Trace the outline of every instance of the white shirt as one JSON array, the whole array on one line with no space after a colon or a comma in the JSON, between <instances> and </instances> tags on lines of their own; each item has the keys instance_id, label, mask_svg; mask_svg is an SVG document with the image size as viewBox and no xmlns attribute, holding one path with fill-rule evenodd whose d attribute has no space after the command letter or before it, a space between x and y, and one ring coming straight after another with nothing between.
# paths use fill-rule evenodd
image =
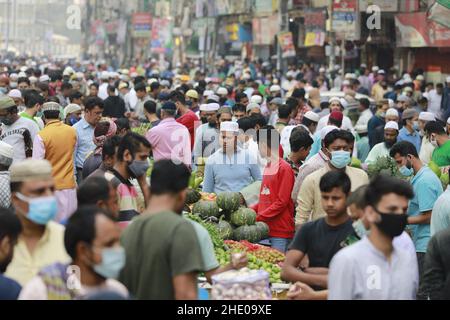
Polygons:
<instances>
[{"instance_id":1,"label":"white shirt","mask_svg":"<svg viewBox=\"0 0 450 320\"><path fill-rule=\"evenodd\" d=\"M38 125L33 121L22 117L18 117L20 118L10 126L2 124L1 129L0 141L7 143L14 148L13 164L22 161L26 159L25 148L24 136L24 132L28 131L30 135L31 141L31 148L34 140L39 131Z\"/></svg>"},{"instance_id":2,"label":"white shirt","mask_svg":"<svg viewBox=\"0 0 450 320\"><path fill-rule=\"evenodd\" d=\"M136 92L133 87L125 96L125 101L127 101L130 109L130 111L134 111L135 108L138 102L138 99L136 95Z\"/></svg>"},{"instance_id":3,"label":"white shirt","mask_svg":"<svg viewBox=\"0 0 450 320\"><path fill-rule=\"evenodd\" d=\"M373 116L373 114L370 109L365 109L361 114L356 124L354 130L355 128L356 132L367 132L369 119L370 120Z\"/></svg>"},{"instance_id":4,"label":"white shirt","mask_svg":"<svg viewBox=\"0 0 450 320\"><path fill-rule=\"evenodd\" d=\"M425 135L422 139L421 149L420 150L419 157L422 162L426 165L431 161L433 152L434 152L435 148L435 145L434 147Z\"/></svg>"},{"instance_id":5,"label":"white shirt","mask_svg":"<svg viewBox=\"0 0 450 320\"><path fill-rule=\"evenodd\" d=\"M382 252L375 248L368 238L364 237L363 239L354 244L339 251L333 258L330 264L328 280L328 300L415 300L418 286L418 266L416 256L407 251L401 249L395 245L389 262Z\"/></svg>"},{"instance_id":6,"label":"white shirt","mask_svg":"<svg viewBox=\"0 0 450 320\"><path fill-rule=\"evenodd\" d=\"M437 93L436 89L432 89L434 90L429 91L426 96L428 100L429 104L428 105L428 112L432 112L436 117L440 117L441 109L442 95L437 94Z\"/></svg>"},{"instance_id":7,"label":"white shirt","mask_svg":"<svg viewBox=\"0 0 450 320\"><path fill-rule=\"evenodd\" d=\"M107 88L109 84L107 83L102 83L99 87L98 97L104 100L108 98Z\"/></svg>"},{"instance_id":8,"label":"white shirt","mask_svg":"<svg viewBox=\"0 0 450 320\"><path fill-rule=\"evenodd\" d=\"M290 141L290 137L292 133L292 130L298 126L295 125L291 125L284 127L280 135L280 142L282 146L284 152L284 156L285 158L289 156L291 152ZM314 141L314 137L311 133L307 127L301 124L300 126L304 128L310 135Z\"/></svg>"}]
</instances>

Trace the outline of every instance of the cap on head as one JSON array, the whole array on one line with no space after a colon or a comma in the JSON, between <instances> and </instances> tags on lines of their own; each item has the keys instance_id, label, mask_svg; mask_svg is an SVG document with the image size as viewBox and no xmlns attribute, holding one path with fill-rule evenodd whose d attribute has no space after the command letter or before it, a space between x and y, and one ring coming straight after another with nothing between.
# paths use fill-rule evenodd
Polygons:
<instances>
[{"instance_id":1,"label":"cap on head","mask_svg":"<svg viewBox=\"0 0 450 320\"><path fill-rule=\"evenodd\" d=\"M169 101L167 102L166 102L162 105L161 110L172 111L176 111L176 106L173 102Z\"/></svg>"},{"instance_id":2,"label":"cap on head","mask_svg":"<svg viewBox=\"0 0 450 320\"><path fill-rule=\"evenodd\" d=\"M50 111L60 111L61 106L58 103L54 102L48 102L43 104L41 110L43 111L41 112Z\"/></svg>"},{"instance_id":3,"label":"cap on head","mask_svg":"<svg viewBox=\"0 0 450 320\"><path fill-rule=\"evenodd\" d=\"M52 167L50 163L46 160L27 159L11 166L10 171L10 178L11 182L20 182L42 180L47 180L52 178Z\"/></svg>"},{"instance_id":4,"label":"cap on head","mask_svg":"<svg viewBox=\"0 0 450 320\"><path fill-rule=\"evenodd\" d=\"M8 97L15 99L14 98L22 99L22 95L21 91L17 89L14 89L12 90L8 93Z\"/></svg>"},{"instance_id":5,"label":"cap on head","mask_svg":"<svg viewBox=\"0 0 450 320\"><path fill-rule=\"evenodd\" d=\"M189 90L188 92L187 90L186 97L188 97L194 99L198 99L198 92L195 90Z\"/></svg>"},{"instance_id":6,"label":"cap on head","mask_svg":"<svg viewBox=\"0 0 450 320\"><path fill-rule=\"evenodd\" d=\"M402 120L405 120L413 118L416 114L417 116L417 111L411 108L409 108L405 110L404 111L402 115Z\"/></svg>"},{"instance_id":7,"label":"cap on head","mask_svg":"<svg viewBox=\"0 0 450 320\"><path fill-rule=\"evenodd\" d=\"M16 105L14 101L11 97L5 96L1 97L0 98L0 110L8 109L12 107L15 107Z\"/></svg>"},{"instance_id":8,"label":"cap on head","mask_svg":"<svg viewBox=\"0 0 450 320\"><path fill-rule=\"evenodd\" d=\"M270 87L270 91L271 93L275 92L279 92L281 91L281 87L278 85L273 85Z\"/></svg>"},{"instance_id":9,"label":"cap on head","mask_svg":"<svg viewBox=\"0 0 450 320\"><path fill-rule=\"evenodd\" d=\"M283 101L282 98L277 98L279 97L272 99L270 102L270 104L274 104L278 106L279 106L283 105Z\"/></svg>"},{"instance_id":10,"label":"cap on head","mask_svg":"<svg viewBox=\"0 0 450 320\"><path fill-rule=\"evenodd\" d=\"M208 96L208 100L212 100L213 101L218 102L220 101L220 97L214 94Z\"/></svg>"},{"instance_id":11,"label":"cap on head","mask_svg":"<svg viewBox=\"0 0 450 320\"><path fill-rule=\"evenodd\" d=\"M76 104L68 104L64 109L64 116L66 117L71 114L82 110L81 106L80 106Z\"/></svg>"},{"instance_id":12,"label":"cap on head","mask_svg":"<svg viewBox=\"0 0 450 320\"><path fill-rule=\"evenodd\" d=\"M428 121L435 121L435 115L433 113L429 112L421 112L419 115L419 120L430 122Z\"/></svg>"},{"instance_id":13,"label":"cap on head","mask_svg":"<svg viewBox=\"0 0 450 320\"><path fill-rule=\"evenodd\" d=\"M385 130L388 129L394 129L398 131L399 129L398 123L393 121L388 121L390 122L387 122L384 128Z\"/></svg>"},{"instance_id":14,"label":"cap on head","mask_svg":"<svg viewBox=\"0 0 450 320\"><path fill-rule=\"evenodd\" d=\"M220 126L220 131L223 132L229 132L238 133L239 131L239 126L237 122L225 121L226 122L222 122Z\"/></svg>"},{"instance_id":15,"label":"cap on head","mask_svg":"<svg viewBox=\"0 0 450 320\"><path fill-rule=\"evenodd\" d=\"M398 111L394 108L391 108L387 110L386 113L386 117L397 117L398 119L399 115Z\"/></svg>"},{"instance_id":16,"label":"cap on head","mask_svg":"<svg viewBox=\"0 0 450 320\"><path fill-rule=\"evenodd\" d=\"M12 163L14 152L14 150L12 146L2 141L0 141L0 164L7 165L5 166L10 166Z\"/></svg>"},{"instance_id":17,"label":"cap on head","mask_svg":"<svg viewBox=\"0 0 450 320\"><path fill-rule=\"evenodd\" d=\"M255 95L251 97L250 100L251 103L261 104L263 100L261 96L257 95Z\"/></svg>"},{"instance_id":18,"label":"cap on head","mask_svg":"<svg viewBox=\"0 0 450 320\"><path fill-rule=\"evenodd\" d=\"M249 103L247 106L246 111L247 113L254 109L261 109L260 105L255 103Z\"/></svg>"},{"instance_id":19,"label":"cap on head","mask_svg":"<svg viewBox=\"0 0 450 320\"><path fill-rule=\"evenodd\" d=\"M343 116L344 116L342 112L338 111L334 111L330 113L329 119L333 119L340 122L343 120Z\"/></svg>"},{"instance_id":20,"label":"cap on head","mask_svg":"<svg viewBox=\"0 0 450 320\"><path fill-rule=\"evenodd\" d=\"M318 123L320 119L319 115L312 111L309 111L304 114L304 118L306 118L314 122Z\"/></svg>"},{"instance_id":21,"label":"cap on head","mask_svg":"<svg viewBox=\"0 0 450 320\"><path fill-rule=\"evenodd\" d=\"M223 87L219 87L216 92L217 95L228 95L228 91L227 89Z\"/></svg>"}]
</instances>

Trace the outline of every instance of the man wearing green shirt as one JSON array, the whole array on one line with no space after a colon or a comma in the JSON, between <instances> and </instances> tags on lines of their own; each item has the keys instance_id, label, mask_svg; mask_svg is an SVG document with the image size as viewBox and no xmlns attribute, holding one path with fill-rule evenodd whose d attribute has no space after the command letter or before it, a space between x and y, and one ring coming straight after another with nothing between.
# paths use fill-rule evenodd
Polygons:
<instances>
[{"instance_id":1,"label":"man wearing green shirt","mask_svg":"<svg viewBox=\"0 0 450 320\"><path fill-rule=\"evenodd\" d=\"M129 290L134 297L140 300L197 300L197 277L199 272L205 269L202 257L199 241L195 230L191 223L182 217L181 213L184 206L190 173L189 169L183 164L176 164L169 160L163 160L155 163L151 176L151 198L147 209L142 215L134 220L125 230L122 237L122 244L126 251L126 262L119 279Z\"/></svg>"},{"instance_id":2,"label":"man wearing green shirt","mask_svg":"<svg viewBox=\"0 0 450 320\"><path fill-rule=\"evenodd\" d=\"M39 129L44 129L44 124L41 118L36 116L40 112L41 108L44 103L44 98L35 90L27 90L24 94L24 100L26 108L25 110L19 114L21 117L26 118L33 121L38 125Z\"/></svg>"},{"instance_id":3,"label":"man wearing green shirt","mask_svg":"<svg viewBox=\"0 0 450 320\"><path fill-rule=\"evenodd\" d=\"M450 139L448 135L445 131L444 127L437 122L433 121L428 123L425 127L425 131L430 142L436 147L432 155L432 161L440 167L445 167L450 165Z\"/></svg>"}]
</instances>

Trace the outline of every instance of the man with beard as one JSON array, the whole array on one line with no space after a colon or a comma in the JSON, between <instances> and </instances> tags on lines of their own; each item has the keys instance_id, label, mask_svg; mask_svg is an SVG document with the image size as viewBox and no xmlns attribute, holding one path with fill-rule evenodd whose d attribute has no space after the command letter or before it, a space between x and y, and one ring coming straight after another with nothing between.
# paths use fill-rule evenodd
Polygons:
<instances>
[{"instance_id":1,"label":"man with beard","mask_svg":"<svg viewBox=\"0 0 450 320\"><path fill-rule=\"evenodd\" d=\"M12 259L15 245L22 229L20 221L17 216L8 210L0 207L0 300L16 300L20 294L21 287L17 282L3 275Z\"/></svg>"},{"instance_id":2,"label":"man with beard","mask_svg":"<svg viewBox=\"0 0 450 320\"><path fill-rule=\"evenodd\" d=\"M151 151L151 146L145 137L135 133L128 133L121 141L118 148L117 157L114 167L105 173L105 178L112 183L117 192L119 200L119 221L129 221L134 217L139 214L137 201L138 199L138 194L136 189L130 180L134 178L138 180L141 189L146 203L150 197L148 185L146 179L146 174L149 167L148 157Z\"/></svg>"},{"instance_id":3,"label":"man with beard","mask_svg":"<svg viewBox=\"0 0 450 320\"><path fill-rule=\"evenodd\" d=\"M218 111L220 108L219 104L215 103L211 103L209 104L205 104L200 107L200 111L203 112L202 119L203 124L196 129L193 153L194 155L194 163L197 163L197 158L207 158L212 154L219 148L218 141L218 132L217 128L218 124Z\"/></svg>"},{"instance_id":4,"label":"man with beard","mask_svg":"<svg viewBox=\"0 0 450 320\"><path fill-rule=\"evenodd\" d=\"M388 156L391 148L397 141L399 130L398 123L393 121L389 121L385 126L384 131L384 142L379 143L374 146L369 153L366 159L365 163L369 165L370 164L374 164L377 160L377 159L381 157Z\"/></svg>"}]
</instances>

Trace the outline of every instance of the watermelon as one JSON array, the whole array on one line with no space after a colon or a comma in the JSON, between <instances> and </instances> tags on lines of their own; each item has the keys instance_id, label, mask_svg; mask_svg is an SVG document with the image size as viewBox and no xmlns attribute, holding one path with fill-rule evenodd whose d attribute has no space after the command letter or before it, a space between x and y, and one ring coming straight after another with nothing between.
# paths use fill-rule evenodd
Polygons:
<instances>
[{"instance_id":1,"label":"watermelon","mask_svg":"<svg viewBox=\"0 0 450 320\"><path fill-rule=\"evenodd\" d=\"M192 211L192 213L196 214L200 216L205 219L207 218L214 217L218 217L220 216L220 212L219 208L216 203L217 202L209 201L204 201L202 200L194 204Z\"/></svg>"},{"instance_id":2,"label":"watermelon","mask_svg":"<svg viewBox=\"0 0 450 320\"><path fill-rule=\"evenodd\" d=\"M261 239L267 239L269 236L269 227L266 223L262 222L256 222L256 226L261 234Z\"/></svg>"},{"instance_id":3,"label":"watermelon","mask_svg":"<svg viewBox=\"0 0 450 320\"><path fill-rule=\"evenodd\" d=\"M217 223L217 227L219 234L223 240L230 240L233 236L233 229L231 225L231 224L224 220L220 220L218 224Z\"/></svg>"},{"instance_id":4,"label":"watermelon","mask_svg":"<svg viewBox=\"0 0 450 320\"><path fill-rule=\"evenodd\" d=\"M237 192L223 192L218 195L216 200L219 207L220 208L228 212L233 212L239 209L240 205L241 195Z\"/></svg>"},{"instance_id":5,"label":"watermelon","mask_svg":"<svg viewBox=\"0 0 450 320\"><path fill-rule=\"evenodd\" d=\"M191 205L189 204L193 204L197 202L201 199L201 195L197 190L193 189L188 189L186 197L186 204Z\"/></svg>"},{"instance_id":6,"label":"watermelon","mask_svg":"<svg viewBox=\"0 0 450 320\"><path fill-rule=\"evenodd\" d=\"M236 211L231 214L231 223L237 226L252 225L254 225L256 221L256 214L254 210L247 208L242 207Z\"/></svg>"},{"instance_id":7,"label":"watermelon","mask_svg":"<svg viewBox=\"0 0 450 320\"><path fill-rule=\"evenodd\" d=\"M255 243L259 241L261 239L259 231L255 225L249 226L245 225L235 229L233 232L233 238L237 241L246 240L250 242Z\"/></svg>"}]
</instances>

